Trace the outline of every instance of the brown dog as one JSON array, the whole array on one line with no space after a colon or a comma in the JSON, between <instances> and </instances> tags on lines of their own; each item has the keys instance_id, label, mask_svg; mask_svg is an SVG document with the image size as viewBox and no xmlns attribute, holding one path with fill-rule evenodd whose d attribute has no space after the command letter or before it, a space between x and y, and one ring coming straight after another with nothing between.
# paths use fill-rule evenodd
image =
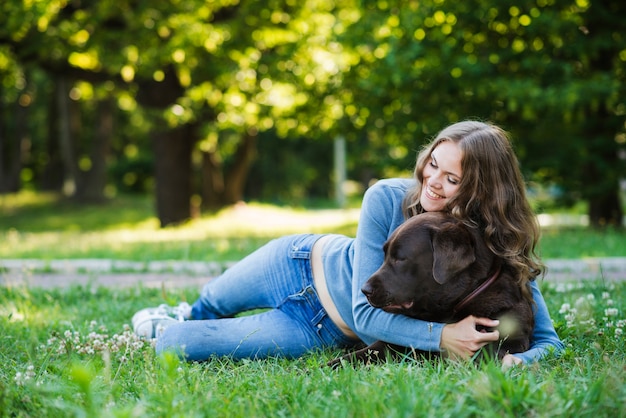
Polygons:
<instances>
[{"instance_id":1,"label":"brown dog","mask_svg":"<svg viewBox=\"0 0 626 418\"><path fill-rule=\"evenodd\" d=\"M414 216L401 225L384 245L385 258L383 264L368 280L361 289L372 306L390 312L428 321L447 323L456 322L470 315L500 320L499 331L501 340L485 347L490 354L501 359L506 353L516 353L528 350L534 322L531 298L523 295L519 284L497 257L487 248L479 231L464 224L452 216L439 212L434 212ZM396 358L412 353L429 358L438 354L415 351L408 348L377 341L369 346L329 362L328 366L337 367L344 361L351 363L367 363L384 361L387 357Z\"/></svg>"}]
</instances>

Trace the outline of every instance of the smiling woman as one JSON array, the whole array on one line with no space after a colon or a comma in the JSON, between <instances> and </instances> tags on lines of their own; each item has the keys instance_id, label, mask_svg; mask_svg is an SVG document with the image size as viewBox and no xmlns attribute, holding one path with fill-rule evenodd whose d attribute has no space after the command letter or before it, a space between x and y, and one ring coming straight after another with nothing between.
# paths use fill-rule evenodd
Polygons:
<instances>
[{"instance_id":1,"label":"smiling woman","mask_svg":"<svg viewBox=\"0 0 626 418\"><path fill-rule=\"evenodd\" d=\"M428 161L423 170L423 182L425 186L422 190L420 201L425 211L440 211L444 209L448 202L447 197L455 195L458 189L462 176L462 170L461 166L462 154L459 146L454 142L442 140L431 153Z\"/></svg>"}]
</instances>

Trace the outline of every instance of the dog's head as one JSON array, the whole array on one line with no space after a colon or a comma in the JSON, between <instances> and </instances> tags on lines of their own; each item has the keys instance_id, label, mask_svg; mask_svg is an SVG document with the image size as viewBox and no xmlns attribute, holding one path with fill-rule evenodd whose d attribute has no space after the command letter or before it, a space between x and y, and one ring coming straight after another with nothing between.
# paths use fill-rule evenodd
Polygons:
<instances>
[{"instance_id":1,"label":"dog's head","mask_svg":"<svg viewBox=\"0 0 626 418\"><path fill-rule=\"evenodd\" d=\"M401 225L384 245L385 258L383 264L368 280L361 289L371 305L392 313L399 313L426 320L448 320L455 304L483 281L489 271L494 257L486 247L478 231L468 227L452 216L439 212L433 212L414 216Z\"/></svg>"}]
</instances>

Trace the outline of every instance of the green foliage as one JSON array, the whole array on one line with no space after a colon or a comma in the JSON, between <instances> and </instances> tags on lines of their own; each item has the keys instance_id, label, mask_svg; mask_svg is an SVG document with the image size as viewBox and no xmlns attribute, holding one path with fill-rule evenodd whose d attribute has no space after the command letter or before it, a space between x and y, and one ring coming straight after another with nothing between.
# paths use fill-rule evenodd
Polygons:
<instances>
[{"instance_id":1,"label":"green foliage","mask_svg":"<svg viewBox=\"0 0 626 418\"><path fill-rule=\"evenodd\" d=\"M0 405L5 416L218 416L238 417L253 416L398 416L512 417L517 416L563 417L574 416L615 417L626 413L626 359L623 330L625 324L626 288L625 284L577 283L573 277L570 284L545 284L543 291L559 333L568 347L562 357L547 359L528 367L502 371L496 362L480 365L446 362L421 363L408 359L402 363L331 371L321 366L339 352L324 351L291 361L280 359L234 362L227 359L213 359L204 363L185 363L170 355L156 356L150 344L134 338L125 326L135 310L160 303L164 296L159 291L139 288L114 290L77 287L61 290L0 288L0 325L3 331L0 341ZM170 299L192 299L197 291L179 289L165 296Z\"/></svg>"},{"instance_id":2,"label":"green foliage","mask_svg":"<svg viewBox=\"0 0 626 418\"><path fill-rule=\"evenodd\" d=\"M606 222L620 224L622 212L618 201L619 179L626 170L624 159L618 156L624 147L624 49L626 45L620 17L625 11L623 2L517 1L487 2L477 0L460 2L372 2L365 4L361 20L339 38L345 48L351 48L361 61L344 75L345 110L355 130L347 135L357 139L361 130L366 131L369 140L391 153L398 146L411 150L426 136L430 136L448 123L469 117L492 120L511 131L525 171L530 178L544 184L552 183L561 186L569 204L584 198L589 204L592 225ZM373 154L368 164L394 164L385 153Z\"/></svg>"},{"instance_id":3,"label":"green foliage","mask_svg":"<svg viewBox=\"0 0 626 418\"><path fill-rule=\"evenodd\" d=\"M617 199L620 179L626 169L622 154L626 137L624 132L626 39L622 31L623 0L587 1L437 1L249 1L123 2L114 1L84 2L7 0L0 8L0 75L3 105L29 109L33 123L19 123L8 113L0 115L0 125L13 137L24 138L20 127L28 125L33 147L24 157L23 180L29 186L42 187L51 174L59 172L58 155L50 151L57 137L51 127L57 117L47 99L51 87L62 74L72 81L71 97L85 127L96 125L95 101L113 99L116 105L116 128L110 157L112 184L122 190L147 190L153 185L144 171L152 157L150 132L192 126L196 168L203 153L209 153L220 168L234 166L243 137L264 132L270 137L311 140L312 154L323 154L329 140L340 133L349 140L351 178L363 181L410 170L418 147L447 123L467 118L490 119L511 131L528 180L562 187L564 202L571 204L581 199L588 202L592 224L619 223L623 212ZM289 151L301 165L279 167L293 172L293 177L305 171L310 182L294 193L317 193L327 196L330 182L318 157L305 158L300 151ZM87 151L93 132L81 133L75 158L85 171L91 163ZM273 161L272 146L264 148L255 174ZM263 192L270 194L283 185L280 171ZM2 142L2 155L14 155L17 149ZM248 182L248 190L259 183Z\"/></svg>"}]
</instances>

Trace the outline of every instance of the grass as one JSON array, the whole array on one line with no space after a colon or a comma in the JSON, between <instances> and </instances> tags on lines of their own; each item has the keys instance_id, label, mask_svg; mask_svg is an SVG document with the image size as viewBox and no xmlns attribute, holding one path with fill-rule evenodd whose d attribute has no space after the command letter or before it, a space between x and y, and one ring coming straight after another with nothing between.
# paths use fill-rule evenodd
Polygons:
<instances>
[{"instance_id":1,"label":"grass","mask_svg":"<svg viewBox=\"0 0 626 418\"><path fill-rule=\"evenodd\" d=\"M606 284L595 282L570 285L544 285L544 292L559 333L568 347L561 358L550 358L528 367L504 371L495 363L480 365L446 362L421 363L408 359L401 363L333 371L320 367L338 352L324 351L291 361L280 359L235 362L227 359L215 359L202 363L185 363L170 355L157 357L149 344L133 338L124 326L136 309L151 304L194 297L195 291L180 288L165 296L158 290L140 288L116 289L81 287L48 291L20 287L0 289L0 410L0 416L173 417L240 417L259 416L354 417L358 416L403 417L409 416L498 417L536 416L543 417L617 417L626 414L626 346L624 339L626 287L623 283Z\"/></svg>"},{"instance_id":2,"label":"grass","mask_svg":"<svg viewBox=\"0 0 626 418\"><path fill-rule=\"evenodd\" d=\"M47 290L21 286L0 288L0 417L195 417L303 416L310 417L402 416L505 417L529 416L550 417L613 417L626 415L626 348L624 330L626 323L626 282L581 282L571 276L571 283L541 283L556 329L568 347L562 357L546 359L528 367L502 371L496 362L480 365L446 362L421 363L408 359L401 363L333 371L320 367L339 352L326 350L291 361L280 359L235 362L224 358L201 363L185 363L170 355L156 356L150 344L135 338L127 327L133 312L146 306L195 300L198 289L98 288L89 286ZM95 258L205 260L235 260L275 235L302 231L354 233L358 214L351 210L341 211L286 209L257 204L231 208L175 228L159 229L148 199L127 196L100 206L80 207L49 196L22 195L0 197L0 258ZM544 257L625 256L624 235L618 231L591 232L581 228L552 228L546 228L541 250Z\"/></svg>"},{"instance_id":3,"label":"grass","mask_svg":"<svg viewBox=\"0 0 626 418\"><path fill-rule=\"evenodd\" d=\"M150 199L140 196L121 196L102 205L80 205L60 199L54 195L21 193L17 195L0 196L0 258L35 258L44 260L86 258L123 259L136 261L169 260L213 261L222 262L238 260L274 237L289 233L312 232L333 232L354 236L358 219L358 209L333 210L329 209L306 210L301 208L289 208L258 204L239 205L225 209L215 214L206 214L178 227L159 228ZM560 227L545 227L539 251L543 258L565 258L626 256L626 232L610 229L599 231L580 226Z\"/></svg>"},{"instance_id":4,"label":"grass","mask_svg":"<svg viewBox=\"0 0 626 418\"><path fill-rule=\"evenodd\" d=\"M354 235L358 218L358 209L337 210L285 208L260 204L238 205L214 214L203 216L176 227L160 228L148 198L133 196L124 196L102 205L78 205L47 195L41 196L19 195L3 197L0 201L0 258L35 258L47 260L71 258L89 258L126 259L136 261L167 260L226 261L238 260L274 237L290 233L309 232L334 232Z\"/></svg>"}]
</instances>

